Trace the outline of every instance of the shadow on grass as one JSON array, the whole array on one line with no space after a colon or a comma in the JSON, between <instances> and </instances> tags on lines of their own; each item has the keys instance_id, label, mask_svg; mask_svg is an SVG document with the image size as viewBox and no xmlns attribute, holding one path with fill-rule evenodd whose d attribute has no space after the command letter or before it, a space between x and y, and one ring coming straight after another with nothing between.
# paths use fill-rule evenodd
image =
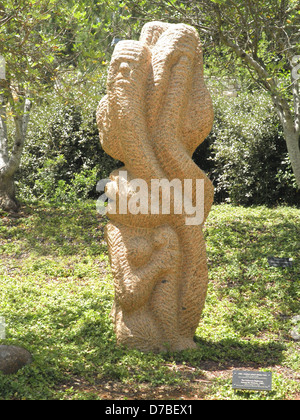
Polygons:
<instances>
[{"instance_id":1,"label":"shadow on grass","mask_svg":"<svg viewBox=\"0 0 300 420\"><path fill-rule=\"evenodd\" d=\"M66 256L75 255L83 252L93 256L106 251L106 246L103 242L104 236L104 227L107 221L105 218L100 218L97 214L95 205L91 202L88 207L85 203L80 203L57 207L46 206L46 205L22 208L21 214L9 216L10 222L10 226L14 226L13 237L22 240L22 248L25 247L39 256L44 256L59 255Z\"/></svg>"},{"instance_id":2,"label":"shadow on grass","mask_svg":"<svg viewBox=\"0 0 300 420\"><path fill-rule=\"evenodd\" d=\"M280 364L284 358L283 352L286 350L286 346L282 343L275 341L266 342L262 341L262 342L225 338L216 342L204 340L197 338L195 340L197 344L198 348L195 353L199 353L199 357L203 360L209 360L219 362L227 362L252 363L257 364L262 367ZM191 357L196 357L196 354L195 355Z\"/></svg>"},{"instance_id":3,"label":"shadow on grass","mask_svg":"<svg viewBox=\"0 0 300 420\"><path fill-rule=\"evenodd\" d=\"M243 221L235 220L230 220L228 216L225 222L217 222L212 221L206 232L207 241L210 246L213 253L224 257L223 262L231 262L232 255L226 255L226 251L231 248L238 251L241 259L249 262L272 256L294 257L299 267L300 257L300 225L283 219L279 214L269 219L267 217L255 216L249 212Z\"/></svg>"}]
</instances>

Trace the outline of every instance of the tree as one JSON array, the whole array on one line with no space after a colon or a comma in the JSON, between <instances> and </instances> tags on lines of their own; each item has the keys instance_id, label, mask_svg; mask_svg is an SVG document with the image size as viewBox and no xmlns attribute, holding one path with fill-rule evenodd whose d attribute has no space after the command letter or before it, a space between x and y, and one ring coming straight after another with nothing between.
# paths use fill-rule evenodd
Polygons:
<instances>
[{"instance_id":1,"label":"tree","mask_svg":"<svg viewBox=\"0 0 300 420\"><path fill-rule=\"evenodd\" d=\"M218 47L226 48L248 71L251 77L257 85L267 91L271 96L283 128L290 160L297 183L300 189L300 150L299 146L300 126L300 99L299 76L297 63L300 59L300 6L298 0L194 0L170 0L165 2L154 0L151 3L151 14L148 13L148 19L157 18L171 22L182 22L190 24L198 29L204 40L206 50L209 54ZM136 13L137 7L140 14L146 15L144 0L137 2L129 2Z\"/></svg>"},{"instance_id":2,"label":"tree","mask_svg":"<svg viewBox=\"0 0 300 420\"><path fill-rule=\"evenodd\" d=\"M97 11L105 6L105 0L96 2L92 0L84 1L60 0L33 0L26 2L22 0L7 0L5 4L0 3L0 54L2 74L0 70L0 208L7 210L18 210L18 205L15 194L14 176L19 167L26 136L31 107L35 99L42 98L44 92L61 84L63 73L76 70L83 77L104 58L99 43L103 23L97 16ZM8 130L10 123L14 126L13 130ZM10 136L11 131L14 137Z\"/></svg>"}]
</instances>

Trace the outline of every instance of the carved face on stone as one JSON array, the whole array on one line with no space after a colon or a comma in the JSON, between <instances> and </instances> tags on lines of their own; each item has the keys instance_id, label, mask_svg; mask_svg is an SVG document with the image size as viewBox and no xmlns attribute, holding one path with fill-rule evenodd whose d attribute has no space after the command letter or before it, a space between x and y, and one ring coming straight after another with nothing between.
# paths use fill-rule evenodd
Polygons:
<instances>
[{"instance_id":1,"label":"carved face on stone","mask_svg":"<svg viewBox=\"0 0 300 420\"><path fill-rule=\"evenodd\" d=\"M148 75L148 71L151 61L151 54L149 48L137 41L120 41L116 46L111 60L108 77L108 87L112 87L113 84L120 84L120 82L127 84L136 81L139 85L140 90L144 81L146 81Z\"/></svg>"}]
</instances>

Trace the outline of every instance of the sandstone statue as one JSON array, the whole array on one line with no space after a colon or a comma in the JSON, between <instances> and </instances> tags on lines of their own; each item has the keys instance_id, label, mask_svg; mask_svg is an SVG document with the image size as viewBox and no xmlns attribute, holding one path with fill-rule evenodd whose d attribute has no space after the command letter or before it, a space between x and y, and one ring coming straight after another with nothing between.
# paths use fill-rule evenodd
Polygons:
<instances>
[{"instance_id":1,"label":"sandstone statue","mask_svg":"<svg viewBox=\"0 0 300 420\"><path fill-rule=\"evenodd\" d=\"M98 106L97 119L102 147L112 157L124 163L124 167L113 172L106 187L106 194L118 210L107 214L111 220L105 228L115 289L115 300L113 314L118 344L143 351L178 351L197 347L193 339L200 319L206 297L208 278L205 244L202 229L212 204L214 195L212 183L192 159L193 152L204 140L212 129L213 111L210 95L204 83L202 49L198 34L193 27L183 24L169 24L161 22L150 22L143 27L139 41L121 41L116 45L110 64L107 83L107 93ZM135 180L142 180L150 190L155 181L167 180L170 184L175 180L190 186L190 204L195 207L199 192L196 181L201 180L203 188L202 193L203 217L199 223L187 223L187 210L178 211L178 196L173 188L169 188L170 212L165 211L161 192L153 205L148 193L149 205L133 212L128 199L128 207L124 208L124 196L134 198L138 193L138 188L134 189Z\"/></svg>"}]
</instances>

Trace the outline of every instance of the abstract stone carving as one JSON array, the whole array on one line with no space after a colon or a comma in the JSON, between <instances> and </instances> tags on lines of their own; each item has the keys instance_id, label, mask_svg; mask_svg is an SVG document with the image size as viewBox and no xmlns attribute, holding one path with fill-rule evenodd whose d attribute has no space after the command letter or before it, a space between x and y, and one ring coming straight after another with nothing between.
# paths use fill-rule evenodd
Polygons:
<instances>
[{"instance_id":1,"label":"abstract stone carving","mask_svg":"<svg viewBox=\"0 0 300 420\"><path fill-rule=\"evenodd\" d=\"M113 315L118 343L144 351L178 351L196 347L193 338L201 316L206 296L208 279L205 243L203 237L202 228L213 201L213 185L192 159L193 152L211 131L213 120L213 111L211 99L204 82L201 44L196 30L188 25L151 22L144 25L139 41L121 41L116 45L110 64L107 83L107 93L98 106L97 119L102 147L108 154L124 163L124 167L113 172L106 187L107 196L116 202L117 212L108 213L110 220L106 228L106 234L115 288L115 301ZM197 198L196 180L202 180L204 187L204 216L200 224L187 225L186 211L175 211L175 188L170 198L170 214L164 214L161 194L159 198L158 211L153 212L150 202L147 211L131 212L129 206L121 209L119 205L125 191L129 198L138 192L131 189L135 179L142 179L150 189L152 180L192 180L191 200L194 206Z\"/></svg>"}]
</instances>

